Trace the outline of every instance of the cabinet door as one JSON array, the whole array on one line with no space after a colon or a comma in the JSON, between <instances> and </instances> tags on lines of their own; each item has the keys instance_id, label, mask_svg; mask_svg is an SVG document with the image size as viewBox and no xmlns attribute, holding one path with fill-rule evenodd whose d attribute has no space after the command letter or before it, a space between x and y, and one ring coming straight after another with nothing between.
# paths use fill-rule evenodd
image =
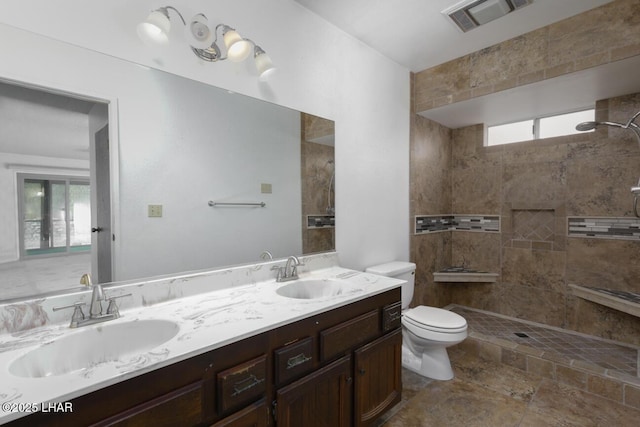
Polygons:
<instances>
[{"instance_id":1,"label":"cabinet door","mask_svg":"<svg viewBox=\"0 0 640 427\"><path fill-rule=\"evenodd\" d=\"M347 427L351 426L352 395L351 356L346 356L278 391L276 399L276 420L278 427Z\"/></svg>"},{"instance_id":2,"label":"cabinet door","mask_svg":"<svg viewBox=\"0 0 640 427\"><path fill-rule=\"evenodd\" d=\"M381 415L400 401L402 388L401 373L401 352L402 340L401 329L398 329L362 347L355 352L354 392L355 396L355 426L367 426L371 424Z\"/></svg>"}]
</instances>

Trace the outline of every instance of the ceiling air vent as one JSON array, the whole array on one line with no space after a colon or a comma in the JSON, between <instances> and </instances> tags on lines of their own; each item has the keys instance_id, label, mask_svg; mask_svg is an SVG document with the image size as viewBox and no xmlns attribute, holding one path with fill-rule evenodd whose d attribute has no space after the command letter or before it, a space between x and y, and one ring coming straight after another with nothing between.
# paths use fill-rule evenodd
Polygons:
<instances>
[{"instance_id":1,"label":"ceiling air vent","mask_svg":"<svg viewBox=\"0 0 640 427\"><path fill-rule=\"evenodd\" d=\"M461 31L466 32L503 16L513 11L521 8L531 3L534 0L465 0L441 12L448 16L456 25Z\"/></svg>"}]
</instances>

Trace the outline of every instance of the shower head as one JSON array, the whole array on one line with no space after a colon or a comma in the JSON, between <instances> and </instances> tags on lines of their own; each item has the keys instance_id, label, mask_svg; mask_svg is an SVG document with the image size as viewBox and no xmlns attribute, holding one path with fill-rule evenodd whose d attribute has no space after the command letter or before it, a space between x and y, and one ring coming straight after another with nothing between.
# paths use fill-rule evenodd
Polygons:
<instances>
[{"instance_id":1,"label":"shower head","mask_svg":"<svg viewBox=\"0 0 640 427\"><path fill-rule=\"evenodd\" d=\"M601 125L617 127L630 130L636 137L639 144L640 144L640 126L633 121L640 115L640 111L639 111L629 119L626 124L604 121L606 122L599 122L591 121L580 123L576 126L576 130L581 131L590 131ZM640 179L637 186L631 187L631 191L634 196L633 211L636 217L640 218L640 213L638 210L638 201L640 197Z\"/></svg>"},{"instance_id":2,"label":"shower head","mask_svg":"<svg viewBox=\"0 0 640 427\"><path fill-rule=\"evenodd\" d=\"M590 121L586 122L583 122L576 125L576 130L581 131L589 131L594 129L598 126L598 122Z\"/></svg>"},{"instance_id":3,"label":"shower head","mask_svg":"<svg viewBox=\"0 0 640 427\"><path fill-rule=\"evenodd\" d=\"M633 121L640 115L640 111L639 111L629 119L626 124L619 123L606 121L602 122L591 121L580 123L576 126L576 130L581 131L588 131L593 130L599 126L603 125L625 129L631 130L635 135L640 145L640 126Z\"/></svg>"},{"instance_id":4,"label":"shower head","mask_svg":"<svg viewBox=\"0 0 640 427\"><path fill-rule=\"evenodd\" d=\"M589 131L594 129L602 125L625 128L628 126L620 123L612 122L601 122L589 121L587 122L580 123L576 126L576 130L581 131ZM631 125L635 125L635 123L631 123Z\"/></svg>"}]
</instances>

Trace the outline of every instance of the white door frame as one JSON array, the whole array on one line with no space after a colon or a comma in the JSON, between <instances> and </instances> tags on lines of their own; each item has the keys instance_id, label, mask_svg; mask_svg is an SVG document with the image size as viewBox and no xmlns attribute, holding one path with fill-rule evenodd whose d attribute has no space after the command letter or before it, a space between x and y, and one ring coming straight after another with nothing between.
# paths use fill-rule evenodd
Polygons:
<instances>
[{"instance_id":1,"label":"white door frame","mask_svg":"<svg viewBox=\"0 0 640 427\"><path fill-rule=\"evenodd\" d=\"M107 104L108 112L109 136L109 155L111 215L111 231L115 238L111 242L111 265L112 281L118 281L117 268L120 224L119 185L119 145L118 98L116 97L82 89L74 88L67 85L48 81L27 79L21 76L4 75L0 75L0 81L10 84L81 99L92 102ZM96 251L92 251L92 270L97 268L97 256ZM92 183L91 192L95 190Z\"/></svg>"}]
</instances>

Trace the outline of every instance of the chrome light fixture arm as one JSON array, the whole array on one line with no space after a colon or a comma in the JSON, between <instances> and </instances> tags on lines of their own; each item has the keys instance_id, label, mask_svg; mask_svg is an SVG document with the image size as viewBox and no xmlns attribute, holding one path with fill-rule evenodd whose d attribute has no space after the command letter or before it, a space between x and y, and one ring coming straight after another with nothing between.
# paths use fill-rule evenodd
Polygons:
<instances>
[{"instance_id":1,"label":"chrome light fixture arm","mask_svg":"<svg viewBox=\"0 0 640 427\"><path fill-rule=\"evenodd\" d=\"M168 10L173 10L180 18L183 24L183 25L187 26L186 21L180 12L175 8L171 6L165 6L158 9L158 11L162 13L169 19L169 15Z\"/></svg>"},{"instance_id":2,"label":"chrome light fixture arm","mask_svg":"<svg viewBox=\"0 0 640 427\"><path fill-rule=\"evenodd\" d=\"M222 29L222 34L229 30L234 31L236 30L225 24L217 24L214 30L214 39L210 46L203 49L192 46L190 46L195 55L201 59L210 62L215 62L225 60L229 57L227 56L222 56L222 53L217 43L218 39L218 32L221 27Z\"/></svg>"}]
</instances>

